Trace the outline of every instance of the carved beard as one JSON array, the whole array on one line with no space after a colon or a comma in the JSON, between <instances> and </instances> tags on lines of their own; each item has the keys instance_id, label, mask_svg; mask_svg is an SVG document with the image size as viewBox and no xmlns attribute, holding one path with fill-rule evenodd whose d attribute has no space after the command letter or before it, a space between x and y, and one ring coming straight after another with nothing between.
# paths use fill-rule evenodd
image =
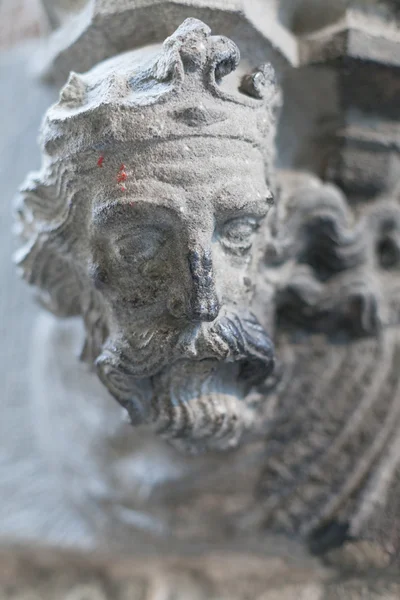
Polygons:
<instances>
[{"instance_id":1,"label":"carved beard","mask_svg":"<svg viewBox=\"0 0 400 600\"><path fill-rule=\"evenodd\" d=\"M110 392L128 411L133 424L149 423L155 431L181 448L194 452L210 449L223 449L237 445L243 431L249 427L253 418L253 411L245 400L252 386L262 381L271 374L274 364L274 353L272 341L254 316L248 312L240 314L226 313L211 324L201 324L179 331L168 331L138 332L128 338L108 339L96 363L100 379Z\"/></svg>"}]
</instances>

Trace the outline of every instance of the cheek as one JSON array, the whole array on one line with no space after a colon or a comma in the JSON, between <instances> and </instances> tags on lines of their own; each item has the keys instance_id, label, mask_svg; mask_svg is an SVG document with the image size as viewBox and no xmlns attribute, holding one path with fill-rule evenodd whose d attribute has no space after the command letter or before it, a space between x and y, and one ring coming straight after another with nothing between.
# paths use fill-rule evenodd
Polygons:
<instances>
[{"instance_id":1,"label":"cheek","mask_svg":"<svg viewBox=\"0 0 400 600\"><path fill-rule=\"evenodd\" d=\"M167 248L163 248L153 258L124 261L118 260L108 253L104 253L102 257L90 267L90 276L94 285L113 306L122 305L132 308L138 308L156 303L167 296L169 288L174 281L178 270L175 260L175 256L171 257Z\"/></svg>"},{"instance_id":2,"label":"cheek","mask_svg":"<svg viewBox=\"0 0 400 600\"><path fill-rule=\"evenodd\" d=\"M251 275L251 263L247 258L243 258L231 256L227 256L225 252L217 250L213 255L213 264L218 296L223 304L241 303L245 302L252 290Z\"/></svg>"},{"instance_id":3,"label":"cheek","mask_svg":"<svg viewBox=\"0 0 400 600\"><path fill-rule=\"evenodd\" d=\"M149 284L154 283L160 286L164 286L168 280L171 272L171 263L166 256L157 256L149 260L145 261L140 265L138 267L138 279Z\"/></svg>"}]
</instances>

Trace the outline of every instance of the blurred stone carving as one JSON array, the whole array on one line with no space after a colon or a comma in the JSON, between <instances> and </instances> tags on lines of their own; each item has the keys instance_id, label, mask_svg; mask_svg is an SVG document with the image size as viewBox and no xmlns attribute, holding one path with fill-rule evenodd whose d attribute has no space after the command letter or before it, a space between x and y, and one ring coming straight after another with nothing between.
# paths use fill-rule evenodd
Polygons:
<instances>
[{"instance_id":1,"label":"blurred stone carving","mask_svg":"<svg viewBox=\"0 0 400 600\"><path fill-rule=\"evenodd\" d=\"M16 548L0 549L0 593L9 598L11 592L13 600L52 600L56 597L67 600L83 597L87 600L104 600L110 598L110 593L117 600L157 600L161 597L183 600L241 600L252 598L267 600L358 600L367 598L377 600L397 600L400 593L400 584L389 578L384 578L375 573L366 580L358 576L350 576L340 583L328 569L322 570L319 582L312 582L312 566L300 568L294 560L287 565L279 559L266 560L239 553L228 558L223 553L211 552L205 557L179 557L179 560L165 556L160 560L151 556L145 558L119 557L111 554L90 556L80 552L28 547L24 549Z\"/></svg>"},{"instance_id":2,"label":"blurred stone carving","mask_svg":"<svg viewBox=\"0 0 400 600\"><path fill-rule=\"evenodd\" d=\"M399 277L397 244L399 223L399 206L394 198L382 198L355 213L341 191L332 184L323 184L313 176L285 174L287 192L281 196L281 228L267 272L277 283L276 293L277 357L287 357L279 387L279 408L266 450L268 457L261 485L267 504L266 516L273 527L277 519L283 529L306 534L312 547L323 549L337 535L340 543L348 537L355 540L366 532L368 522L375 518L388 500L390 485L398 481L400 404L398 370Z\"/></svg>"}]
</instances>

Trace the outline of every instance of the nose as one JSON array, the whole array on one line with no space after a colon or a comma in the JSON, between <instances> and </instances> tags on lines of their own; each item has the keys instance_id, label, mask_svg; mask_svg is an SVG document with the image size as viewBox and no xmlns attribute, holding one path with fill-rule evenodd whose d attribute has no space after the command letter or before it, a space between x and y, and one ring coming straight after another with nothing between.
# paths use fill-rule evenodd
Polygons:
<instances>
[{"instance_id":1,"label":"nose","mask_svg":"<svg viewBox=\"0 0 400 600\"><path fill-rule=\"evenodd\" d=\"M200 248L194 250L190 250L188 256L188 263L191 281L191 291L189 299L189 307L188 316L190 320L199 322L206 321L210 322L215 320L219 313L220 305L216 292L212 261L211 255L211 251Z\"/></svg>"},{"instance_id":2,"label":"nose","mask_svg":"<svg viewBox=\"0 0 400 600\"><path fill-rule=\"evenodd\" d=\"M167 304L170 314L179 319L184 318L192 322L213 322L217 317L220 310L220 304L217 296L211 255L211 251L200 248L193 250L189 250L187 257L188 274L187 282L184 289L175 288L172 292L168 300Z\"/></svg>"}]
</instances>

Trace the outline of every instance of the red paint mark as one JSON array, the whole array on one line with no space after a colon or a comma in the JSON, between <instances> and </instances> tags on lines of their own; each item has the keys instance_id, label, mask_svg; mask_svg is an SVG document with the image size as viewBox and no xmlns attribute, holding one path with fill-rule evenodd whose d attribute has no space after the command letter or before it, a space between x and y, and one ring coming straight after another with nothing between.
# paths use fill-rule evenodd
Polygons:
<instances>
[{"instance_id":1,"label":"red paint mark","mask_svg":"<svg viewBox=\"0 0 400 600\"><path fill-rule=\"evenodd\" d=\"M101 155L98 160L97 162L97 166L100 167L104 166L103 165L104 159L104 157L105 156Z\"/></svg>"},{"instance_id":2,"label":"red paint mark","mask_svg":"<svg viewBox=\"0 0 400 600\"><path fill-rule=\"evenodd\" d=\"M126 186L122 183L127 180L127 174L125 170L125 165L123 164L121 164L119 171L117 175L117 183L122 184L120 187L121 192L122 191L126 191Z\"/></svg>"}]
</instances>

